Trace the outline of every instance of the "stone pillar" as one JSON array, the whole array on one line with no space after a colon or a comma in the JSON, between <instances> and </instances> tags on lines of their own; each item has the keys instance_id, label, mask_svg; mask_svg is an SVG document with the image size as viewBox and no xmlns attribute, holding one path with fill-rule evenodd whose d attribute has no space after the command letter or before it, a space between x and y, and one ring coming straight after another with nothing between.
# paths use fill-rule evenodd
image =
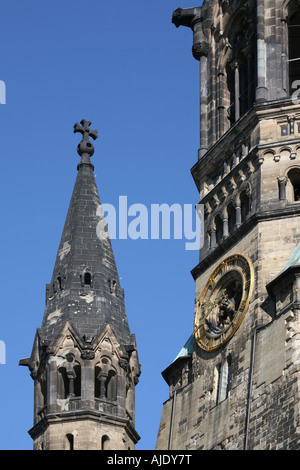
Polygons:
<instances>
[{"instance_id":1,"label":"stone pillar","mask_svg":"<svg viewBox=\"0 0 300 470\"><path fill-rule=\"evenodd\" d=\"M257 80L256 97L256 101L267 101L268 97L268 93L266 79L266 46L265 39L264 12L265 8L264 4L264 0L257 0Z\"/></svg>"},{"instance_id":2,"label":"stone pillar","mask_svg":"<svg viewBox=\"0 0 300 470\"><path fill-rule=\"evenodd\" d=\"M203 55L200 58L200 142L199 157L201 157L207 152L208 148L208 136L207 132L208 128L207 115L207 56Z\"/></svg>"},{"instance_id":3,"label":"stone pillar","mask_svg":"<svg viewBox=\"0 0 300 470\"><path fill-rule=\"evenodd\" d=\"M240 78L239 65L237 61L235 61L233 65L234 69L235 92L235 121L237 121L240 117Z\"/></svg>"},{"instance_id":4,"label":"stone pillar","mask_svg":"<svg viewBox=\"0 0 300 470\"><path fill-rule=\"evenodd\" d=\"M282 60L282 64L281 68L282 72L282 82L283 96L287 96L289 93L289 63L287 62L288 58L288 27L287 22L285 18L281 18L281 46L282 50L281 54Z\"/></svg>"},{"instance_id":5,"label":"stone pillar","mask_svg":"<svg viewBox=\"0 0 300 470\"><path fill-rule=\"evenodd\" d=\"M190 27L193 32L193 45L192 50L194 58L200 62L200 147L198 153L199 160L208 150L207 117L207 102L208 96L207 92L208 74L208 56L210 49L210 44L204 33L202 25L201 7L197 7L195 8L189 8L183 9L179 8L173 12L172 21L176 27L183 26Z\"/></svg>"},{"instance_id":6,"label":"stone pillar","mask_svg":"<svg viewBox=\"0 0 300 470\"><path fill-rule=\"evenodd\" d=\"M52 412L57 411L57 383L58 377L57 364L55 360L49 362L47 370L47 412Z\"/></svg>"},{"instance_id":7,"label":"stone pillar","mask_svg":"<svg viewBox=\"0 0 300 470\"><path fill-rule=\"evenodd\" d=\"M83 406L89 408L93 409L95 400L95 372L92 360L84 360L84 363L81 369L81 402Z\"/></svg>"},{"instance_id":8,"label":"stone pillar","mask_svg":"<svg viewBox=\"0 0 300 470\"><path fill-rule=\"evenodd\" d=\"M100 398L105 398L106 395L105 390L105 384L107 379L107 375L102 373L100 373L98 377L98 379L100 382Z\"/></svg>"},{"instance_id":9,"label":"stone pillar","mask_svg":"<svg viewBox=\"0 0 300 470\"><path fill-rule=\"evenodd\" d=\"M278 177L279 191L279 200L286 200L286 185L287 181L286 177Z\"/></svg>"},{"instance_id":10,"label":"stone pillar","mask_svg":"<svg viewBox=\"0 0 300 470\"><path fill-rule=\"evenodd\" d=\"M207 121L208 119L207 112L208 90L207 86L208 84L208 56L210 49L210 43L205 39L202 27L202 23L200 17L196 16L195 17L192 23L193 35L193 47L192 49L194 58L199 61L200 65L200 140L199 159L208 151L208 135L207 131L208 127Z\"/></svg>"},{"instance_id":11,"label":"stone pillar","mask_svg":"<svg viewBox=\"0 0 300 470\"><path fill-rule=\"evenodd\" d=\"M211 227L209 232L210 234L210 248L212 251L215 247L216 249L216 229L215 227Z\"/></svg>"},{"instance_id":12,"label":"stone pillar","mask_svg":"<svg viewBox=\"0 0 300 470\"><path fill-rule=\"evenodd\" d=\"M241 204L240 200L236 200L235 204L236 214L236 228L240 227L241 223L242 223L241 212Z\"/></svg>"},{"instance_id":13,"label":"stone pillar","mask_svg":"<svg viewBox=\"0 0 300 470\"><path fill-rule=\"evenodd\" d=\"M35 376L34 381L34 424L36 424L39 420L38 414L40 410L39 390L39 382L37 378Z\"/></svg>"},{"instance_id":14,"label":"stone pillar","mask_svg":"<svg viewBox=\"0 0 300 470\"><path fill-rule=\"evenodd\" d=\"M225 130L226 115L225 111L225 107L223 103L224 95L225 91L224 90L224 77L225 75L223 70L220 70L217 75L218 84L217 95L217 113L218 125L217 130L218 128L218 133L217 138L219 138L224 134Z\"/></svg>"},{"instance_id":15,"label":"stone pillar","mask_svg":"<svg viewBox=\"0 0 300 470\"><path fill-rule=\"evenodd\" d=\"M229 236L229 230L228 221L228 217L227 210L223 215L223 237L226 238Z\"/></svg>"},{"instance_id":16,"label":"stone pillar","mask_svg":"<svg viewBox=\"0 0 300 470\"><path fill-rule=\"evenodd\" d=\"M68 372L67 370L67 375L69 382L69 397L73 397L74 395L74 380L76 376L74 370L69 370Z\"/></svg>"}]
</instances>

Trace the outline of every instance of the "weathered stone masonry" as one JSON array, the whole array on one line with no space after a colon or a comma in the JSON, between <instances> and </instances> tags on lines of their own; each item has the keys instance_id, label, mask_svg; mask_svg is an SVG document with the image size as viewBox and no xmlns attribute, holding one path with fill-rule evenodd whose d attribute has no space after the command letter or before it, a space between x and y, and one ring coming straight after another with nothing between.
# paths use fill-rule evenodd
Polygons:
<instances>
[{"instance_id":1,"label":"weathered stone masonry","mask_svg":"<svg viewBox=\"0 0 300 470\"><path fill-rule=\"evenodd\" d=\"M229 257L238 254L247 256L253 268L253 290L246 314L233 336L216 350L206 350L200 347L193 334L170 366L165 369L163 376L170 387L170 398L164 402L156 449L217 449L240 450L299 449L299 352L300 200L300 108L294 94L294 81L300 78L300 14L298 1L266 0L204 0L202 7L176 10L173 15L173 24L192 28L193 34L193 54L200 66L200 147L197 161L191 171L205 210L204 245L200 252L198 265L191 271L195 282L195 316L204 289L218 266Z\"/></svg>"}]
</instances>

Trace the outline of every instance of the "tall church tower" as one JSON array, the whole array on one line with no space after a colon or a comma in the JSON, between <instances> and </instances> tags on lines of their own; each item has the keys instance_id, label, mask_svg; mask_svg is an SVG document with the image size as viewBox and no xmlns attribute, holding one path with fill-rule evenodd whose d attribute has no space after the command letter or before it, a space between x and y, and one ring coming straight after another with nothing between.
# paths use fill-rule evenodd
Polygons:
<instances>
[{"instance_id":1,"label":"tall church tower","mask_svg":"<svg viewBox=\"0 0 300 470\"><path fill-rule=\"evenodd\" d=\"M30 358L21 360L20 365L27 365L34 381L34 426L29 432L34 441L34 449L57 450L102 450L111 449L124 450L133 449L140 437L135 429L135 389L140 373L135 337L130 333L124 303L124 293L121 287L93 172L94 168L90 160L95 149L89 138L97 139L97 132L90 129L90 122L84 120L74 125L74 132L82 133L82 139L77 148L82 161L78 165L78 172L53 272L51 283L46 286L46 306L41 328L37 330Z\"/></svg>"},{"instance_id":2,"label":"tall church tower","mask_svg":"<svg viewBox=\"0 0 300 470\"><path fill-rule=\"evenodd\" d=\"M298 0L204 0L202 7L176 10L173 14L174 25L191 28L193 35L193 55L200 64L200 145L197 161L191 170L204 209L203 244L200 250L199 264L191 271L195 282L195 311L190 313L192 334L173 362L162 373L170 389L170 398L164 402L156 449L218 449L239 450L300 449L299 433L300 411L300 185L300 106L297 94L300 84L300 5Z\"/></svg>"}]
</instances>

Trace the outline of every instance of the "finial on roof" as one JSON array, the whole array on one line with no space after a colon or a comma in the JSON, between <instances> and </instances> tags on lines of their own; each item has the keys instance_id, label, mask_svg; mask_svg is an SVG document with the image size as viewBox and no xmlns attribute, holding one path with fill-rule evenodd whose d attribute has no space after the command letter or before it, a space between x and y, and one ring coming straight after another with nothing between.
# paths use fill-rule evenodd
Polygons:
<instances>
[{"instance_id":1,"label":"finial on roof","mask_svg":"<svg viewBox=\"0 0 300 470\"><path fill-rule=\"evenodd\" d=\"M94 145L90 142L89 137L92 137L95 141L98 136L98 131L90 129L91 122L84 119L79 124L75 122L74 129L74 133L78 132L82 134L82 141L78 144L77 149L78 154L81 156L81 163L91 164L90 162L90 158L94 153Z\"/></svg>"}]
</instances>

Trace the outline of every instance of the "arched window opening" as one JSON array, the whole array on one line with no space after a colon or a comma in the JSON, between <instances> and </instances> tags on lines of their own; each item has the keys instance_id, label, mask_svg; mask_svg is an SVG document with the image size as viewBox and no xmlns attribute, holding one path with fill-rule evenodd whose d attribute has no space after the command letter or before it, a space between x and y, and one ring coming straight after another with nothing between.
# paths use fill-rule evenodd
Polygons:
<instances>
[{"instance_id":1,"label":"arched window opening","mask_svg":"<svg viewBox=\"0 0 300 470\"><path fill-rule=\"evenodd\" d=\"M74 380L74 396L76 397L80 397L81 395L81 369L80 365L75 365L74 368L75 377Z\"/></svg>"},{"instance_id":2,"label":"arched window opening","mask_svg":"<svg viewBox=\"0 0 300 470\"><path fill-rule=\"evenodd\" d=\"M297 89L299 86L295 84L296 80L300 80L300 9L297 3L297 11L294 11L290 16L288 20L288 45L289 55L288 59L289 63L289 78L290 94L293 94L293 89Z\"/></svg>"},{"instance_id":3,"label":"arched window opening","mask_svg":"<svg viewBox=\"0 0 300 470\"><path fill-rule=\"evenodd\" d=\"M288 172L288 179L286 189L286 196L288 201L291 202L300 202L300 169L296 168L292 169Z\"/></svg>"},{"instance_id":4,"label":"arched window opening","mask_svg":"<svg viewBox=\"0 0 300 470\"><path fill-rule=\"evenodd\" d=\"M215 217L216 237L216 244L217 246L221 244L223 235L223 222L221 218L220 214L216 214L218 215Z\"/></svg>"},{"instance_id":5,"label":"arched window opening","mask_svg":"<svg viewBox=\"0 0 300 470\"><path fill-rule=\"evenodd\" d=\"M69 380L67 374L66 368L64 367L60 367L58 371L58 389L57 391L59 400L60 399L65 399L68 397L69 393Z\"/></svg>"},{"instance_id":6,"label":"arched window opening","mask_svg":"<svg viewBox=\"0 0 300 470\"><path fill-rule=\"evenodd\" d=\"M108 399L113 401L116 400L117 393L116 386L116 374L113 370L109 371L106 383L106 395Z\"/></svg>"},{"instance_id":7,"label":"arched window opening","mask_svg":"<svg viewBox=\"0 0 300 470\"><path fill-rule=\"evenodd\" d=\"M60 291L62 288L62 280L60 276L57 278L57 286Z\"/></svg>"},{"instance_id":8,"label":"arched window opening","mask_svg":"<svg viewBox=\"0 0 300 470\"><path fill-rule=\"evenodd\" d=\"M239 93L240 91L239 98L239 113L241 117L248 109L248 79L247 60L243 53L239 51L237 62L239 69Z\"/></svg>"},{"instance_id":9,"label":"arched window opening","mask_svg":"<svg viewBox=\"0 0 300 470\"><path fill-rule=\"evenodd\" d=\"M116 400L117 394L117 386L116 375L115 371L111 370L108 372L103 371L99 366L95 366L95 398L107 399L112 401Z\"/></svg>"},{"instance_id":10,"label":"arched window opening","mask_svg":"<svg viewBox=\"0 0 300 470\"><path fill-rule=\"evenodd\" d=\"M101 389L100 384L101 386L100 378L101 368L97 366L95 368L95 381L94 379L95 387L94 391L95 397L96 398L100 398L101 394Z\"/></svg>"},{"instance_id":11,"label":"arched window opening","mask_svg":"<svg viewBox=\"0 0 300 470\"><path fill-rule=\"evenodd\" d=\"M231 64L229 62L226 67L227 77L227 86L229 94L229 99L230 105L228 109L228 118L232 126L236 120L236 116L235 97L235 74Z\"/></svg>"},{"instance_id":12,"label":"arched window opening","mask_svg":"<svg viewBox=\"0 0 300 470\"><path fill-rule=\"evenodd\" d=\"M74 450L74 438L73 434L67 434L66 437L66 446L67 450Z\"/></svg>"},{"instance_id":13,"label":"arched window opening","mask_svg":"<svg viewBox=\"0 0 300 470\"><path fill-rule=\"evenodd\" d=\"M69 397L81 397L81 368L79 364L78 364L73 367L67 370L67 367L60 367L58 370L58 386L57 391L59 399L66 399Z\"/></svg>"},{"instance_id":14,"label":"arched window opening","mask_svg":"<svg viewBox=\"0 0 300 470\"><path fill-rule=\"evenodd\" d=\"M223 363L221 363L216 366L215 381L215 385L216 389L215 391L216 405L228 398L230 388L231 370L231 358L232 357L228 356Z\"/></svg>"},{"instance_id":15,"label":"arched window opening","mask_svg":"<svg viewBox=\"0 0 300 470\"><path fill-rule=\"evenodd\" d=\"M236 223L236 211L234 205L231 203L230 203L227 208L228 218L228 226L229 234L230 234L234 231Z\"/></svg>"},{"instance_id":16,"label":"arched window opening","mask_svg":"<svg viewBox=\"0 0 300 470\"><path fill-rule=\"evenodd\" d=\"M257 54L256 49L256 31L253 22L243 14L238 26L229 38L229 42L231 46L232 53L231 58L226 67L227 81L227 85L230 101L230 106L228 110L228 117L232 125L235 122L249 110L255 101L255 92L257 84L256 59Z\"/></svg>"},{"instance_id":17,"label":"arched window opening","mask_svg":"<svg viewBox=\"0 0 300 470\"><path fill-rule=\"evenodd\" d=\"M105 436L102 436L101 443L101 450L110 450L110 439L107 435L103 435Z\"/></svg>"},{"instance_id":18,"label":"arched window opening","mask_svg":"<svg viewBox=\"0 0 300 470\"><path fill-rule=\"evenodd\" d=\"M242 224L246 219L248 214L249 214L251 207L250 203L251 205L250 195L246 192L248 191L243 191L240 196L241 208L241 218Z\"/></svg>"},{"instance_id":19,"label":"arched window opening","mask_svg":"<svg viewBox=\"0 0 300 470\"><path fill-rule=\"evenodd\" d=\"M91 284L91 274L88 272L87 271L84 275L84 285L86 285L90 286Z\"/></svg>"},{"instance_id":20,"label":"arched window opening","mask_svg":"<svg viewBox=\"0 0 300 470\"><path fill-rule=\"evenodd\" d=\"M61 291L64 290L65 282L65 276L60 273L59 272L53 283L53 292L56 293Z\"/></svg>"}]
</instances>

